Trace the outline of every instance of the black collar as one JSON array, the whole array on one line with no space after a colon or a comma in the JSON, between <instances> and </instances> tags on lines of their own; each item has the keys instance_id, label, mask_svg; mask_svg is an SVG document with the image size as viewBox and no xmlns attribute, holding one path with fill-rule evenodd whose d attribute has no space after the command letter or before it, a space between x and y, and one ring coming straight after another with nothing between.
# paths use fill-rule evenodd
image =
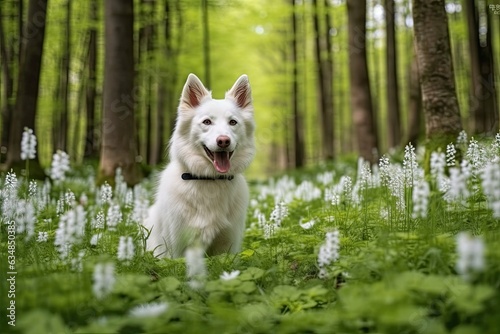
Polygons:
<instances>
[{"instance_id":1,"label":"black collar","mask_svg":"<svg viewBox=\"0 0 500 334\"><path fill-rule=\"evenodd\" d=\"M232 175L222 175L215 177L210 177L196 176L190 173L183 173L180 177L184 180L229 180L229 181L233 179L235 177Z\"/></svg>"}]
</instances>

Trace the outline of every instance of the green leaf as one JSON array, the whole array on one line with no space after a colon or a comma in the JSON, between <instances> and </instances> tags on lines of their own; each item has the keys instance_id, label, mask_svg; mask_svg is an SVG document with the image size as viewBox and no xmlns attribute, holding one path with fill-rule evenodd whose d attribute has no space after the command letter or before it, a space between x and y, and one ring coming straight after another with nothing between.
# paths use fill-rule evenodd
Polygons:
<instances>
[{"instance_id":1,"label":"green leaf","mask_svg":"<svg viewBox=\"0 0 500 334\"><path fill-rule=\"evenodd\" d=\"M459 311L464 313L467 315L473 315L479 313L484 310L484 302L495 295L495 290L488 286L481 285L456 291L456 298L451 300L455 305Z\"/></svg>"},{"instance_id":2,"label":"green leaf","mask_svg":"<svg viewBox=\"0 0 500 334\"><path fill-rule=\"evenodd\" d=\"M26 314L19 318L18 322L16 327L23 333L29 334L50 333L60 333L62 334L71 332L64 324L60 316L53 314L44 310L37 309Z\"/></svg>"},{"instance_id":3,"label":"green leaf","mask_svg":"<svg viewBox=\"0 0 500 334\"><path fill-rule=\"evenodd\" d=\"M157 283L160 291L165 292L172 292L176 290L177 290L180 285L180 284L179 280L174 277L168 276L170 277L165 277L163 278Z\"/></svg>"},{"instance_id":4,"label":"green leaf","mask_svg":"<svg viewBox=\"0 0 500 334\"><path fill-rule=\"evenodd\" d=\"M247 249L243 251L240 254L242 258L247 258L252 257L255 253L255 251L251 249Z\"/></svg>"},{"instance_id":5,"label":"green leaf","mask_svg":"<svg viewBox=\"0 0 500 334\"><path fill-rule=\"evenodd\" d=\"M260 278L264 275L265 272L262 269L254 267L250 267L243 272L243 273L238 276L238 279L242 281L252 280L256 280Z\"/></svg>"}]
</instances>

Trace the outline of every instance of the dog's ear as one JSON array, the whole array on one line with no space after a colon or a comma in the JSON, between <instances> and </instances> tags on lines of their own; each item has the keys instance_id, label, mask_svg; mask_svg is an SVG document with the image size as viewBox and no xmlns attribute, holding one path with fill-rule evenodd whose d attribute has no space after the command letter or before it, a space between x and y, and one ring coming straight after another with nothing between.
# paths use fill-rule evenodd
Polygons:
<instances>
[{"instance_id":1,"label":"dog's ear","mask_svg":"<svg viewBox=\"0 0 500 334\"><path fill-rule=\"evenodd\" d=\"M248 77L247 75L243 74L237 80L233 86L226 94L226 98L230 98L234 100L238 106L243 109L247 107L252 104L251 89Z\"/></svg>"},{"instance_id":2,"label":"dog's ear","mask_svg":"<svg viewBox=\"0 0 500 334\"><path fill-rule=\"evenodd\" d=\"M188 77L183 89L181 97L181 104L184 104L190 108L194 108L198 106L204 98L212 94L205 88L203 84L197 76L191 73Z\"/></svg>"}]
</instances>

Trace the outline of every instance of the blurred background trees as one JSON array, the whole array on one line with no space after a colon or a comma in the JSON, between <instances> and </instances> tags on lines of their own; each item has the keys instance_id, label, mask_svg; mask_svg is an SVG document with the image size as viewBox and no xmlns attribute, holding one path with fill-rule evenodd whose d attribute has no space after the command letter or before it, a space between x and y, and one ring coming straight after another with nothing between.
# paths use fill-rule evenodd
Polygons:
<instances>
[{"instance_id":1,"label":"blurred background trees","mask_svg":"<svg viewBox=\"0 0 500 334\"><path fill-rule=\"evenodd\" d=\"M400 149L410 140L416 145L423 143L426 135L426 116L433 107L451 103L461 127L475 137L496 134L499 126L500 4L487 0L435 0L431 1L389 0L348 1L336 0L237 0L113 0L119 8L133 3L133 23L126 39L133 44L129 51L110 53L104 25L111 19L103 9L107 1L43 0L2 0L0 4L0 81L1 133L0 163L4 170L16 166L22 128L33 127L38 137L39 157L42 166L47 166L54 151L64 149L77 164L86 159L101 159L101 165L111 156L106 152L106 113L127 109L133 116L127 129L109 140L131 144L115 156L112 166L124 165L132 156L135 165L156 165L166 161L166 148L175 120L176 108L184 80L190 72L197 73L219 99L226 89L242 72L249 75L252 86L257 124L257 161L250 172L263 173L318 163L346 154L359 154L372 162L389 149ZM449 37L448 80L455 95L445 96L425 85L433 81L443 64L439 57L442 44L424 38L433 29L446 30ZM106 83L109 68L125 61L134 64L125 79L114 79ZM442 19L419 22L419 11L431 5L439 7ZM446 132L447 122L437 126L437 133Z\"/></svg>"}]
</instances>

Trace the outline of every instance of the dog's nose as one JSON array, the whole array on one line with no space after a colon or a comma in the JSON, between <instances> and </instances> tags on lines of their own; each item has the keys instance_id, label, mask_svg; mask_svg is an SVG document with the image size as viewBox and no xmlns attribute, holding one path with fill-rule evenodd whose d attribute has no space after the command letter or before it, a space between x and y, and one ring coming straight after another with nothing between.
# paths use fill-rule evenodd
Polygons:
<instances>
[{"instance_id":1,"label":"dog's nose","mask_svg":"<svg viewBox=\"0 0 500 334\"><path fill-rule=\"evenodd\" d=\"M229 147L230 143L230 139L229 137L224 135L221 135L217 137L217 145L221 148L225 148Z\"/></svg>"}]
</instances>

